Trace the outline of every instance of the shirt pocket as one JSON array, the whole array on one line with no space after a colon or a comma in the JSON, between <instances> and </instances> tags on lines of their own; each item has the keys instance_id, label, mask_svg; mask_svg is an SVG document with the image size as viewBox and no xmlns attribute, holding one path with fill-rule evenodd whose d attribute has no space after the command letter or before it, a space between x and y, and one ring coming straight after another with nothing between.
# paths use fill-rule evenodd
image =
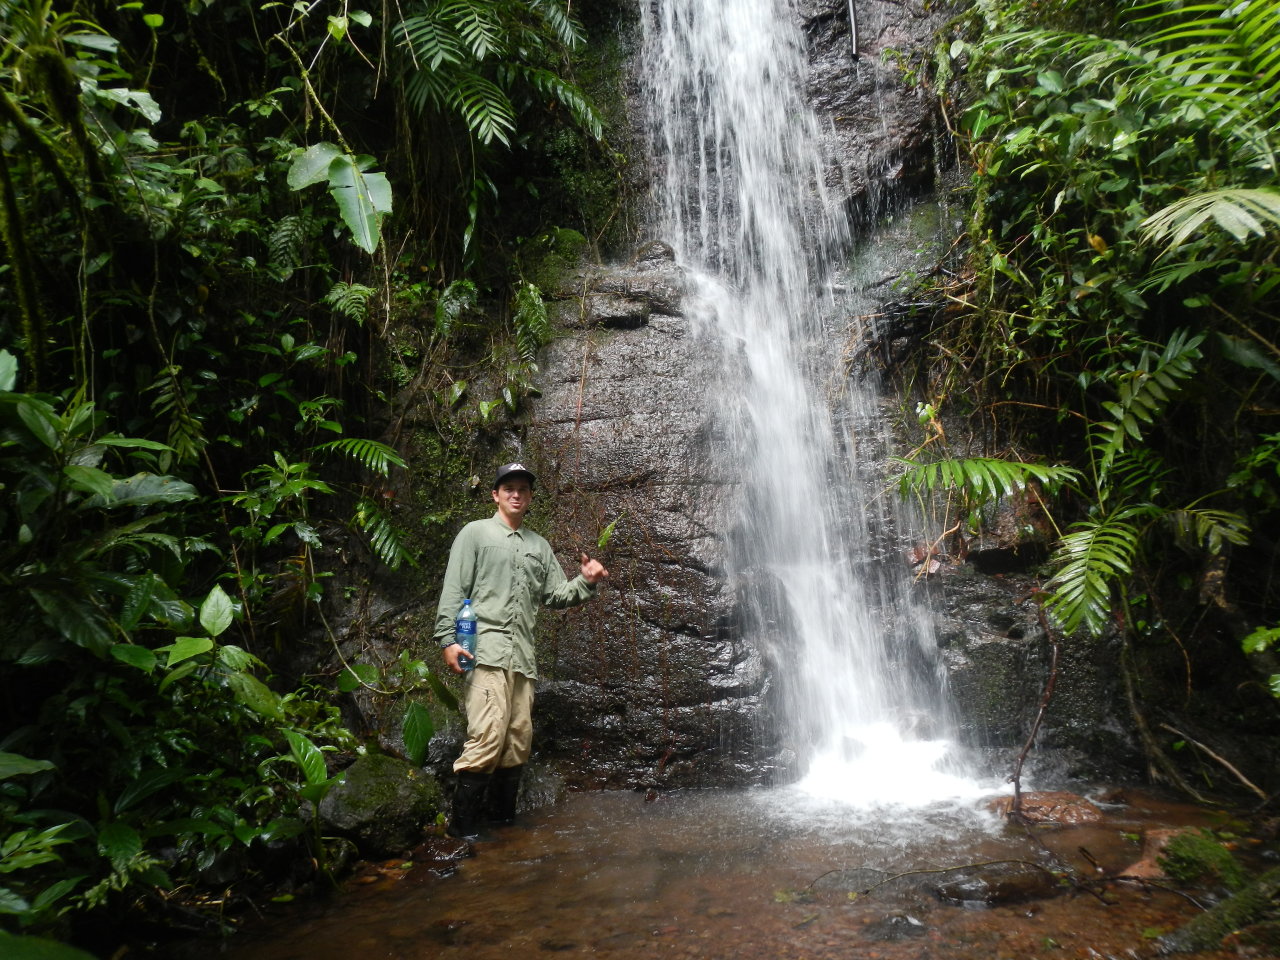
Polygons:
<instances>
[{"instance_id":1,"label":"shirt pocket","mask_svg":"<svg viewBox=\"0 0 1280 960\"><path fill-rule=\"evenodd\" d=\"M523 549L517 552L519 569L531 596L536 603L541 601L542 586L546 579L546 571L545 562L540 552Z\"/></svg>"}]
</instances>

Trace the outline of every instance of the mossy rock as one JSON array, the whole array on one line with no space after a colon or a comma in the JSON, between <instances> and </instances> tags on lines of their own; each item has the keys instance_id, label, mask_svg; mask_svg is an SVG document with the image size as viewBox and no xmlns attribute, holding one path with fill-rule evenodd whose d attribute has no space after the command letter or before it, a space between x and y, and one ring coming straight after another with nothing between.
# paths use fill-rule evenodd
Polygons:
<instances>
[{"instance_id":1,"label":"mossy rock","mask_svg":"<svg viewBox=\"0 0 1280 960\"><path fill-rule=\"evenodd\" d=\"M536 285L543 294L552 297L565 293L570 277L586 262L590 249L589 241L578 231L565 228L554 228L524 243L521 247L519 257L520 267L524 279Z\"/></svg>"},{"instance_id":2,"label":"mossy rock","mask_svg":"<svg viewBox=\"0 0 1280 960\"><path fill-rule=\"evenodd\" d=\"M370 754L360 758L346 770L344 779L331 790L320 803L320 816L328 828L355 841L365 857L383 857L396 855L414 846L421 838L424 828L434 822L443 805L443 794L435 778L404 760L385 755Z\"/></svg>"}]
</instances>

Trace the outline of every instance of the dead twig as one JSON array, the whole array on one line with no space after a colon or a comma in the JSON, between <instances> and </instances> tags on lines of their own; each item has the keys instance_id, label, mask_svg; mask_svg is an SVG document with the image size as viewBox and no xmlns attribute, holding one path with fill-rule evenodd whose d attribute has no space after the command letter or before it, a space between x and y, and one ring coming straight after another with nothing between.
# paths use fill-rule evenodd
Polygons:
<instances>
[{"instance_id":1,"label":"dead twig","mask_svg":"<svg viewBox=\"0 0 1280 960\"><path fill-rule=\"evenodd\" d=\"M1264 801L1269 799L1268 794L1249 780L1230 762L1200 742L1168 724L1161 723L1160 727L1178 736L1203 752L1216 761L1236 777L1238 781Z\"/></svg>"}]
</instances>

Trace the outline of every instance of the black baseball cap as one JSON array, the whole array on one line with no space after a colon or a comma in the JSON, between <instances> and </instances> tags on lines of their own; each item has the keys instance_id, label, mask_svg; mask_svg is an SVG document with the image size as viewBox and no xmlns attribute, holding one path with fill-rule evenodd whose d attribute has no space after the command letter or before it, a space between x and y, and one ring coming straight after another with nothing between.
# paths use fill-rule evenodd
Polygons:
<instances>
[{"instance_id":1,"label":"black baseball cap","mask_svg":"<svg viewBox=\"0 0 1280 960\"><path fill-rule=\"evenodd\" d=\"M502 465L497 469L492 489L497 489L505 480L514 475L526 476L532 488L536 481L535 474L521 463L515 462Z\"/></svg>"}]
</instances>

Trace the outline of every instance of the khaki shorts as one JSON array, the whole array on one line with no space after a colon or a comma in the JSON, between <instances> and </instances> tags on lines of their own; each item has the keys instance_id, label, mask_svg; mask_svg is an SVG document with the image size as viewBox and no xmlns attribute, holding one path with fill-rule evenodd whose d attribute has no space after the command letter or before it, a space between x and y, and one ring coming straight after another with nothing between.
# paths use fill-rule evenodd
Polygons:
<instances>
[{"instance_id":1,"label":"khaki shorts","mask_svg":"<svg viewBox=\"0 0 1280 960\"><path fill-rule=\"evenodd\" d=\"M477 665L464 680L463 708L467 722L467 738L462 753L454 763L453 771L468 770L486 773L498 768L524 765L531 753L532 731L531 713L534 697L534 681L521 674L495 667Z\"/></svg>"}]
</instances>

